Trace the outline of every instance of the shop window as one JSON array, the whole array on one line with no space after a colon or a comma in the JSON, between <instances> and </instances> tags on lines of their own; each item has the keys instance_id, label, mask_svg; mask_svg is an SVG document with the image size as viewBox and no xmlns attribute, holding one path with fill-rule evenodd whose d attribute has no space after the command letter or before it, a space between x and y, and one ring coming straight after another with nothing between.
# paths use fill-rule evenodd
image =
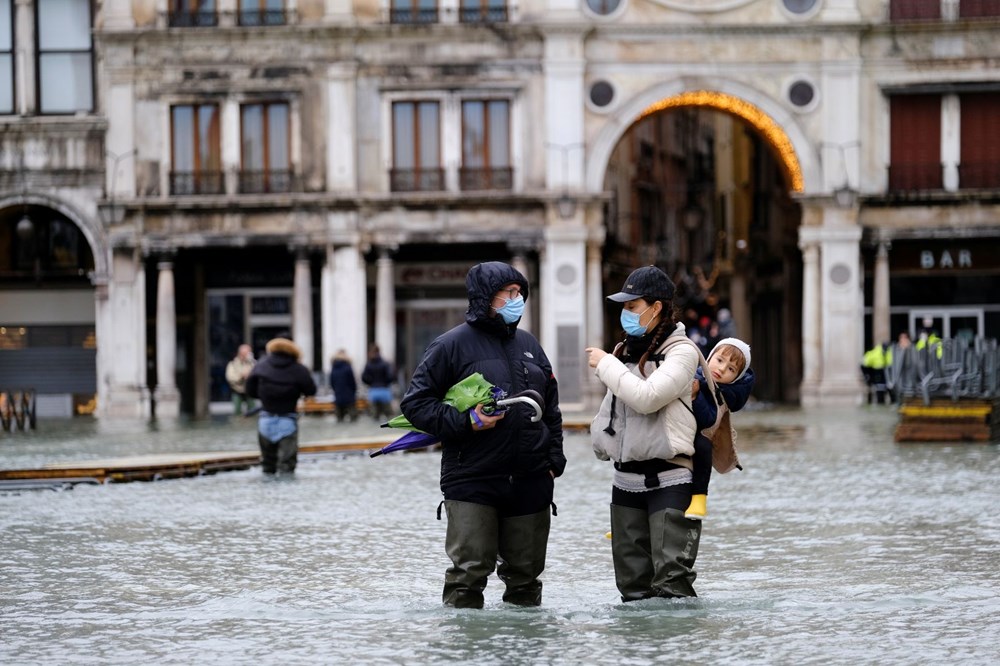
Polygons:
<instances>
[{"instance_id":1,"label":"shop window","mask_svg":"<svg viewBox=\"0 0 1000 666\"><path fill-rule=\"evenodd\" d=\"M262 26L283 25L288 21L285 6L285 0L239 0L238 21L241 26Z\"/></svg>"},{"instance_id":2,"label":"shop window","mask_svg":"<svg viewBox=\"0 0 1000 666\"><path fill-rule=\"evenodd\" d=\"M0 0L0 114L12 114L14 110L14 59L13 4L12 0Z\"/></svg>"},{"instance_id":3,"label":"shop window","mask_svg":"<svg viewBox=\"0 0 1000 666\"><path fill-rule=\"evenodd\" d=\"M960 0L959 5L959 17L964 19L969 18L979 18L996 17L1000 16L1000 0Z\"/></svg>"},{"instance_id":4,"label":"shop window","mask_svg":"<svg viewBox=\"0 0 1000 666\"><path fill-rule=\"evenodd\" d=\"M427 24L439 22L439 12L437 0L391 0L390 13L390 22L398 24Z\"/></svg>"},{"instance_id":5,"label":"shop window","mask_svg":"<svg viewBox=\"0 0 1000 666\"><path fill-rule=\"evenodd\" d=\"M962 189L981 188L1000 189L1000 135L996 130L996 121L1000 116L1000 93L974 93L960 95L961 116L960 121L961 132L960 147L961 162L959 166L959 184Z\"/></svg>"},{"instance_id":6,"label":"shop window","mask_svg":"<svg viewBox=\"0 0 1000 666\"><path fill-rule=\"evenodd\" d=\"M216 0L170 0L170 7L168 11L168 24L172 27L211 27L218 25L218 16L216 4Z\"/></svg>"},{"instance_id":7,"label":"shop window","mask_svg":"<svg viewBox=\"0 0 1000 666\"><path fill-rule=\"evenodd\" d=\"M461 0L460 13L460 20L464 23L496 23L508 21L508 12L506 0Z\"/></svg>"},{"instance_id":8,"label":"shop window","mask_svg":"<svg viewBox=\"0 0 1000 666\"><path fill-rule=\"evenodd\" d=\"M390 173L390 186L393 191L435 191L444 189L444 173L441 167L440 144L440 120L439 103L434 101L393 102L392 116L393 166Z\"/></svg>"},{"instance_id":9,"label":"shop window","mask_svg":"<svg viewBox=\"0 0 1000 666\"><path fill-rule=\"evenodd\" d=\"M93 49L91 37L91 0L38 0L36 5L38 88L39 107L42 114L69 114L93 110Z\"/></svg>"},{"instance_id":10,"label":"shop window","mask_svg":"<svg viewBox=\"0 0 1000 666\"><path fill-rule=\"evenodd\" d=\"M289 147L289 105L283 102L246 104L241 107L241 168L239 180L239 192L244 193L288 192L292 190L292 176Z\"/></svg>"},{"instance_id":11,"label":"shop window","mask_svg":"<svg viewBox=\"0 0 1000 666\"><path fill-rule=\"evenodd\" d=\"M941 20L941 0L890 0L889 7L890 21L895 22L927 20Z\"/></svg>"},{"instance_id":12,"label":"shop window","mask_svg":"<svg viewBox=\"0 0 1000 666\"><path fill-rule=\"evenodd\" d=\"M462 102L462 165L460 169L460 186L462 190L508 190L512 188L512 174L510 148L510 103L506 100L473 100Z\"/></svg>"},{"instance_id":13,"label":"shop window","mask_svg":"<svg viewBox=\"0 0 1000 666\"><path fill-rule=\"evenodd\" d=\"M219 194L224 192L223 174L221 168L220 131L220 117L218 105L212 104L180 105L171 107L172 167L170 174L170 192L175 195L206 194Z\"/></svg>"},{"instance_id":14,"label":"shop window","mask_svg":"<svg viewBox=\"0 0 1000 666\"><path fill-rule=\"evenodd\" d=\"M916 95L895 95L890 98L890 145L889 190L893 192L943 189L943 173L941 161L941 97L937 95Z\"/></svg>"}]
</instances>

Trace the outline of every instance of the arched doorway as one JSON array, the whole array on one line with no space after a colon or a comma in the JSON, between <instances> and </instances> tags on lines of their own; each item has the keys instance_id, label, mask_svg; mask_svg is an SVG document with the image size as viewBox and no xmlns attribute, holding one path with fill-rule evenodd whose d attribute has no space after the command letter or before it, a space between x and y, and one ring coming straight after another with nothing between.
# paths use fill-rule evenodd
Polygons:
<instances>
[{"instance_id":1,"label":"arched doorway","mask_svg":"<svg viewBox=\"0 0 1000 666\"><path fill-rule=\"evenodd\" d=\"M644 106L619 136L609 153L601 189L613 195L605 213L606 239L603 253L605 293L618 289L628 272L637 265L654 263L670 273L678 287L676 302L692 338L701 343L706 354L719 338L734 334L753 344L753 364L761 379L755 392L759 400L797 402L802 373L802 261L797 239L803 211L791 195L804 189L804 174L796 152L785 131L756 105L728 93L697 90L669 95ZM606 311L607 344L620 332L616 312Z\"/></svg>"},{"instance_id":2,"label":"arched doorway","mask_svg":"<svg viewBox=\"0 0 1000 666\"><path fill-rule=\"evenodd\" d=\"M96 406L97 384L97 341L94 290L92 279L95 272L95 254L83 230L64 212L26 198L17 204L0 208L0 298L5 306L0 311L0 389L15 391L33 389L38 397L38 416L67 416L92 413Z\"/></svg>"}]
</instances>

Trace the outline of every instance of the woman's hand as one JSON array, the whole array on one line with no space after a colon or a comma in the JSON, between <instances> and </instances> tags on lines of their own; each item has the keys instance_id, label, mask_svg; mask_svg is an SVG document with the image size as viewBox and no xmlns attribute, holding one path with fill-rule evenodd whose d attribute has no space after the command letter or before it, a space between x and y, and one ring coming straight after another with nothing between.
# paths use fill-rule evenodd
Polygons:
<instances>
[{"instance_id":1,"label":"woman's hand","mask_svg":"<svg viewBox=\"0 0 1000 666\"><path fill-rule=\"evenodd\" d=\"M693 380L691 396L692 402L696 397L700 389L700 383L697 379Z\"/></svg>"},{"instance_id":2,"label":"woman's hand","mask_svg":"<svg viewBox=\"0 0 1000 666\"><path fill-rule=\"evenodd\" d=\"M497 422L504 417L505 412L498 413L490 415L484 414L482 411L483 404L479 403L473 410L471 418L473 431L478 431L495 428Z\"/></svg>"},{"instance_id":3,"label":"woman's hand","mask_svg":"<svg viewBox=\"0 0 1000 666\"><path fill-rule=\"evenodd\" d=\"M587 347L584 352L588 355L588 365L592 368L596 368L601 359L607 355L607 352L599 348L593 347Z\"/></svg>"}]
</instances>

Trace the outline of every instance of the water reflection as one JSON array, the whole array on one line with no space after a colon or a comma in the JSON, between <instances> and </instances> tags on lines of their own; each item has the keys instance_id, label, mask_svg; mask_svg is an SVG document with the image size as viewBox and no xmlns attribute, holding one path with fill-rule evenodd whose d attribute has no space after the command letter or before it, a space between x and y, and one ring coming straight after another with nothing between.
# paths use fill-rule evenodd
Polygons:
<instances>
[{"instance_id":1,"label":"water reflection","mask_svg":"<svg viewBox=\"0 0 1000 666\"><path fill-rule=\"evenodd\" d=\"M558 483L542 609L507 608L500 600L502 584L491 577L485 611L459 611L440 607L445 523L435 520L439 453L304 459L293 482L267 482L256 469L166 482L77 487L72 492L0 494L0 663L254 663L605 663L923 663L939 660L986 664L999 659L1000 531L997 446L893 445L891 411L868 409L812 411L784 410L740 414L738 445L747 470L713 478L694 601L649 600L626 606L618 602L607 539L610 468L593 458L585 434L568 436L568 472ZM252 421L162 426L157 432L118 425L58 434L40 430L32 440L0 439L2 461L61 460L167 450L232 450L252 447ZM303 442L336 435L337 425L305 420Z\"/></svg>"}]
</instances>

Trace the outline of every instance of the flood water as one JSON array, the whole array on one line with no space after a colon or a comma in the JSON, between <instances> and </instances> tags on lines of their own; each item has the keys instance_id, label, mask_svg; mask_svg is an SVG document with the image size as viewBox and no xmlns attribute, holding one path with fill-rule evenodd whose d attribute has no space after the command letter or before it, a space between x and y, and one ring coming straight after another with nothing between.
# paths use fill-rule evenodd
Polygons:
<instances>
[{"instance_id":1,"label":"flood water","mask_svg":"<svg viewBox=\"0 0 1000 666\"><path fill-rule=\"evenodd\" d=\"M485 610L457 610L441 607L445 522L435 520L439 453L305 458L292 481L265 481L257 469L178 480L0 494L0 664L102 663L641 664L998 663L1000 650L1000 450L996 445L893 444L895 416L887 407L861 407L836 410L762 410L737 414L738 442L746 471L714 476L698 562L697 600L619 603L607 539L611 468L592 457L587 434L567 434L568 472L558 481L542 608L510 608L500 601L502 584L491 576ZM253 448L253 423L241 420L182 425L41 424L38 433L0 434L0 465L5 468L146 452ZM327 419L303 421L302 443L374 429L357 423L349 433Z\"/></svg>"}]
</instances>

